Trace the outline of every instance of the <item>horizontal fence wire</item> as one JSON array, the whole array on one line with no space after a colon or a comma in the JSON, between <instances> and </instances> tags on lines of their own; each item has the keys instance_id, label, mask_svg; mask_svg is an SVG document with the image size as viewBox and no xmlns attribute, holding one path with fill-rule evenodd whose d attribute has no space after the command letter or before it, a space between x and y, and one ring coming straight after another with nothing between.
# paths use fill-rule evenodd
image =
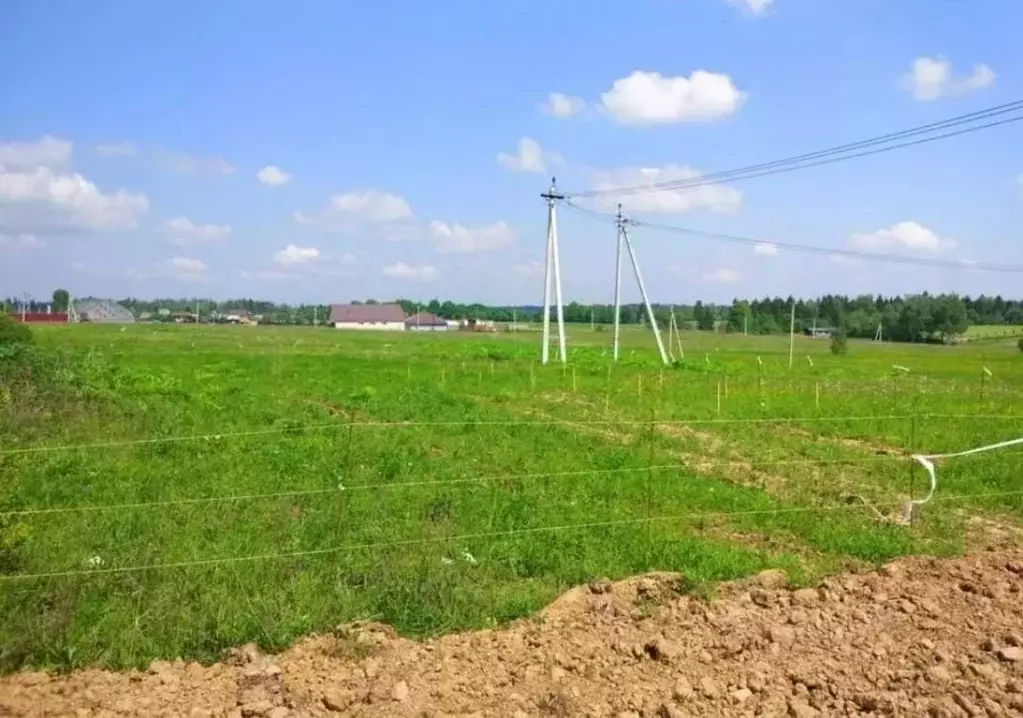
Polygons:
<instances>
[{"instance_id":1,"label":"horizontal fence wire","mask_svg":"<svg viewBox=\"0 0 1023 718\"><path fill-rule=\"evenodd\" d=\"M366 550L427 545L455 541L459 542L534 534L626 526L695 519L740 517L744 516L825 513L854 510L861 511L865 508L853 502L838 505L737 511L706 511L595 522L554 525L414 539L352 544L323 548L278 553L211 558L116 567L65 570L35 573L0 575L0 584L34 580L79 577L93 577L144 572L303 558ZM1023 495L1023 491L1010 491L934 497L933 501L947 502Z\"/></svg>"},{"instance_id":2,"label":"horizontal fence wire","mask_svg":"<svg viewBox=\"0 0 1023 718\"><path fill-rule=\"evenodd\" d=\"M227 439L292 434L341 429L388 429L467 426L484 427L569 426L573 425L612 426L728 425L732 424L757 425L777 424L790 422L823 423L915 420L960 420L1023 421L1022 415L934 414L924 413L877 415L842 416L715 418L591 420L577 420L569 418L555 418L543 420L507 420L479 421L470 419L455 421L424 422L418 421L386 421L334 422L231 432L180 435L72 444L48 445L0 449L0 456L52 452L101 449L207 440L212 441Z\"/></svg>"},{"instance_id":3,"label":"horizontal fence wire","mask_svg":"<svg viewBox=\"0 0 1023 718\"><path fill-rule=\"evenodd\" d=\"M0 516L22 516L158 508L180 505L257 500L267 500L357 491L377 491L434 487L470 484L480 484L527 479L558 478L578 476L617 474L673 470L687 470L691 468L689 461L678 463L606 469L587 469L568 471L527 473L403 482L370 483L347 485L340 483L336 486L301 490L185 498L111 504L43 507L0 511ZM739 459L716 461L697 461L700 470L731 467L748 468L754 470L764 467L793 466L820 466L875 463L912 458L911 454L894 449L883 455L826 459L785 459L764 461Z\"/></svg>"}]
</instances>

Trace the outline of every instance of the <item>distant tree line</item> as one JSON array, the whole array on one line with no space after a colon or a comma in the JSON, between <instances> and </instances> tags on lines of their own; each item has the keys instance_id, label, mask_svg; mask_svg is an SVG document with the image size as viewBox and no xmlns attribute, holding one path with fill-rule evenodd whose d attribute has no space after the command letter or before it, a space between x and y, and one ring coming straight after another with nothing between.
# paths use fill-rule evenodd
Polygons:
<instances>
[{"instance_id":1,"label":"distant tree line","mask_svg":"<svg viewBox=\"0 0 1023 718\"><path fill-rule=\"evenodd\" d=\"M666 327L672 311L680 327L706 331L745 332L751 334L787 334L793 305L797 332L815 327L837 330L850 337L872 338L880 326L883 338L895 341L941 341L962 333L971 325L1023 325L1023 300L1008 300L998 296L961 297L953 294L925 294L889 297L869 295L856 296L828 295L812 300L778 297L748 300L736 299L730 304L652 305L659 326ZM324 324L329 316L328 304L288 304L245 298L217 301L193 298L167 298L147 300L128 298L119 301L137 315L171 322L173 312L197 313L203 318L240 309L261 317L261 322L275 324ZM424 310L446 319L476 318L501 322L535 322L540 320L542 309L537 305L499 306L435 299L422 303L397 298L407 315ZM563 308L566 323L594 325L604 329L614 321L612 304L582 304L572 301ZM66 311L69 293L58 288L49 300L27 302L27 311L45 311L48 304L56 311ZM645 307L639 303L622 305L620 320L625 325L646 323ZM23 300L12 296L3 301L8 311L20 311ZM355 303L374 304L381 301L370 298Z\"/></svg>"}]
</instances>

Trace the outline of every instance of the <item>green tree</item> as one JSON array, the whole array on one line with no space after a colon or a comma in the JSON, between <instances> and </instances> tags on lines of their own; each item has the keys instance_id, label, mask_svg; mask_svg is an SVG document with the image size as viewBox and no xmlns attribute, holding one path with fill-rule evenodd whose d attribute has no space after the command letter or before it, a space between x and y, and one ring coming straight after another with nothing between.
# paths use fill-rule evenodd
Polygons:
<instances>
[{"instance_id":1,"label":"green tree","mask_svg":"<svg viewBox=\"0 0 1023 718\"><path fill-rule=\"evenodd\" d=\"M70 299L70 294L66 289L58 288L52 293L52 311L59 313L65 312L68 310Z\"/></svg>"},{"instance_id":2,"label":"green tree","mask_svg":"<svg viewBox=\"0 0 1023 718\"><path fill-rule=\"evenodd\" d=\"M830 339L830 350L833 355L843 355L847 353L847 331L844 325L840 324L835 330Z\"/></svg>"},{"instance_id":3,"label":"green tree","mask_svg":"<svg viewBox=\"0 0 1023 718\"><path fill-rule=\"evenodd\" d=\"M728 315L728 330L734 332L742 332L748 328L750 309L748 302L735 299L730 307Z\"/></svg>"},{"instance_id":4,"label":"green tree","mask_svg":"<svg viewBox=\"0 0 1023 718\"><path fill-rule=\"evenodd\" d=\"M941 337L945 341L962 334L968 329L970 323L966 307L962 300L957 295L945 295L937 299L932 315L932 331L937 332Z\"/></svg>"},{"instance_id":5,"label":"green tree","mask_svg":"<svg viewBox=\"0 0 1023 718\"><path fill-rule=\"evenodd\" d=\"M698 330L705 331L713 331L715 323L715 316L713 310L703 305L702 301L697 300L693 312L696 322Z\"/></svg>"}]
</instances>

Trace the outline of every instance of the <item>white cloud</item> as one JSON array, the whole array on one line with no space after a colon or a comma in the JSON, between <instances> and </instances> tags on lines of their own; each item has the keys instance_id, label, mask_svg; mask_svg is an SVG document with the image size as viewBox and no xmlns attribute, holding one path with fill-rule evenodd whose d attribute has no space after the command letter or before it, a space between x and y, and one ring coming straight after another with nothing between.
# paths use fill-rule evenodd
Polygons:
<instances>
[{"instance_id":1,"label":"white cloud","mask_svg":"<svg viewBox=\"0 0 1023 718\"><path fill-rule=\"evenodd\" d=\"M78 173L59 173L46 166L37 166L34 170L12 171L0 166L0 228L22 231L101 230L120 230L133 229L138 226L138 216L148 211L149 203L145 196L121 190L107 194L100 191L97 186ZM52 156L39 159L53 160Z\"/></svg>"},{"instance_id":2,"label":"white cloud","mask_svg":"<svg viewBox=\"0 0 1023 718\"><path fill-rule=\"evenodd\" d=\"M534 173L543 173L547 171L548 162L558 163L563 160L558 155L551 153L545 153L537 141L528 137L519 139L517 153L513 155L500 152L497 156L498 163L512 171Z\"/></svg>"},{"instance_id":3,"label":"white cloud","mask_svg":"<svg viewBox=\"0 0 1023 718\"><path fill-rule=\"evenodd\" d=\"M273 254L274 267L240 271L240 277L251 280L286 280L307 278L313 276L353 276L349 266L355 262L355 258L352 254L333 255L327 254L312 246L305 247L289 244Z\"/></svg>"},{"instance_id":4,"label":"white cloud","mask_svg":"<svg viewBox=\"0 0 1023 718\"><path fill-rule=\"evenodd\" d=\"M743 102L745 95L737 89L728 75L700 70L693 71L690 76L665 77L659 73L636 70L627 77L615 80L610 91L601 94L602 109L619 124L634 125L714 120L732 115Z\"/></svg>"},{"instance_id":5,"label":"white cloud","mask_svg":"<svg viewBox=\"0 0 1023 718\"><path fill-rule=\"evenodd\" d=\"M293 176L285 172L276 166L269 165L262 168L256 175L260 182L268 186L275 187L289 183Z\"/></svg>"},{"instance_id":6,"label":"white cloud","mask_svg":"<svg viewBox=\"0 0 1023 718\"><path fill-rule=\"evenodd\" d=\"M99 144L94 148L97 154L108 156L135 156L137 153L137 149L133 143L129 142L121 142L119 143L103 143Z\"/></svg>"},{"instance_id":7,"label":"white cloud","mask_svg":"<svg viewBox=\"0 0 1023 718\"><path fill-rule=\"evenodd\" d=\"M585 107L585 102L582 98L570 96L561 93L553 92L548 95L547 100L540 105L541 111L550 115L561 118L568 118L582 111Z\"/></svg>"},{"instance_id":8,"label":"white cloud","mask_svg":"<svg viewBox=\"0 0 1023 718\"><path fill-rule=\"evenodd\" d=\"M320 251L314 247L300 247L293 244L289 244L274 254L274 261L279 264L291 265L292 264L300 264L317 261L321 256Z\"/></svg>"},{"instance_id":9,"label":"white cloud","mask_svg":"<svg viewBox=\"0 0 1023 718\"><path fill-rule=\"evenodd\" d=\"M399 262L392 265L384 266L381 271L385 276L402 279L407 279L419 281L433 281L437 279L439 275L435 267L430 265L416 266L411 266L403 262Z\"/></svg>"},{"instance_id":10,"label":"white cloud","mask_svg":"<svg viewBox=\"0 0 1023 718\"><path fill-rule=\"evenodd\" d=\"M764 15L775 0L725 0L728 4L742 8L753 15L757 16Z\"/></svg>"},{"instance_id":11,"label":"white cloud","mask_svg":"<svg viewBox=\"0 0 1023 718\"><path fill-rule=\"evenodd\" d=\"M931 230L914 221L902 221L887 229L880 230L870 233L862 233L854 234L850 239L850 244L857 249L871 251L901 249L919 252L947 252L955 248L956 244L955 240L941 237Z\"/></svg>"},{"instance_id":12,"label":"white cloud","mask_svg":"<svg viewBox=\"0 0 1023 718\"><path fill-rule=\"evenodd\" d=\"M180 279L187 281L205 281L208 268L204 262L196 259L181 257L174 257L168 263L172 275Z\"/></svg>"},{"instance_id":13,"label":"white cloud","mask_svg":"<svg viewBox=\"0 0 1023 718\"><path fill-rule=\"evenodd\" d=\"M169 278L187 282L203 283L208 280L208 267L202 260L178 256L165 261L154 263L144 270L129 266L125 271L125 276L131 279L143 281ZM76 269L80 271L91 271L91 267L83 263L77 263Z\"/></svg>"},{"instance_id":14,"label":"white cloud","mask_svg":"<svg viewBox=\"0 0 1023 718\"><path fill-rule=\"evenodd\" d=\"M294 215L295 220L299 223L318 227L325 230L344 230L351 231L366 223L383 224L409 219L413 216L412 210L407 201L398 195L373 189L367 189L332 196L327 205L311 215L297 210Z\"/></svg>"},{"instance_id":15,"label":"white cloud","mask_svg":"<svg viewBox=\"0 0 1023 718\"><path fill-rule=\"evenodd\" d=\"M935 57L919 57L914 60L911 71L899 78L898 83L899 87L911 93L917 101L929 101L962 94L992 86L996 78L994 71L985 64L976 64L969 76L954 77L950 62L942 56Z\"/></svg>"},{"instance_id":16,"label":"white cloud","mask_svg":"<svg viewBox=\"0 0 1023 718\"><path fill-rule=\"evenodd\" d=\"M762 242L754 245L754 254L758 256L768 257L778 255L779 250L776 244Z\"/></svg>"},{"instance_id":17,"label":"white cloud","mask_svg":"<svg viewBox=\"0 0 1023 718\"><path fill-rule=\"evenodd\" d=\"M17 234L6 234L0 233L0 249L37 249L45 246L45 242L34 234L25 233Z\"/></svg>"},{"instance_id":18,"label":"white cloud","mask_svg":"<svg viewBox=\"0 0 1023 718\"><path fill-rule=\"evenodd\" d=\"M162 149L156 151L159 160L169 169L182 174L195 175L225 175L234 173L237 169L221 157L202 157L179 151L170 151Z\"/></svg>"},{"instance_id":19,"label":"white cloud","mask_svg":"<svg viewBox=\"0 0 1023 718\"><path fill-rule=\"evenodd\" d=\"M730 284L735 283L740 278L736 271L729 268L718 268L712 271L702 274L701 278L709 282L720 284Z\"/></svg>"},{"instance_id":20,"label":"white cloud","mask_svg":"<svg viewBox=\"0 0 1023 718\"><path fill-rule=\"evenodd\" d=\"M601 209L612 210L620 202L627 211L679 214L698 209L705 209L719 213L731 213L737 211L742 203L742 192L732 187L721 184L713 184L677 189L655 190L630 194L616 194L614 190L633 187L650 187L666 183L690 180L701 175L699 171L687 166L666 165L660 168L623 168L607 171L597 171L592 178L592 189L605 193L599 196L597 203Z\"/></svg>"},{"instance_id":21,"label":"white cloud","mask_svg":"<svg viewBox=\"0 0 1023 718\"><path fill-rule=\"evenodd\" d=\"M68 141L58 139L47 135L36 141L26 142L12 142L0 143L0 170L32 170L42 167L53 169L58 169L67 165L71 159L73 144Z\"/></svg>"},{"instance_id":22,"label":"white cloud","mask_svg":"<svg viewBox=\"0 0 1023 718\"><path fill-rule=\"evenodd\" d=\"M514 232L507 223L500 221L488 225L469 227L457 223L449 224L435 220L430 223L429 231L438 251L442 253L473 253L494 251L505 248L513 244L515 240Z\"/></svg>"},{"instance_id":23,"label":"white cloud","mask_svg":"<svg viewBox=\"0 0 1023 718\"><path fill-rule=\"evenodd\" d=\"M160 229L168 236L170 243L179 246L184 246L219 241L227 238L231 232L231 227L227 225L205 224L197 224L185 216L179 216L164 223Z\"/></svg>"}]
</instances>

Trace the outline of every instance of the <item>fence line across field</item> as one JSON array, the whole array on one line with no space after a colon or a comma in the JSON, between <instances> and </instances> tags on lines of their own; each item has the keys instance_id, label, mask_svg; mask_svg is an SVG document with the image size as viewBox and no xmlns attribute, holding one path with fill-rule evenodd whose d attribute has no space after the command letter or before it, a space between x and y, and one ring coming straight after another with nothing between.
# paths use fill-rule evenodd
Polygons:
<instances>
[{"instance_id":1,"label":"fence line across field","mask_svg":"<svg viewBox=\"0 0 1023 718\"><path fill-rule=\"evenodd\" d=\"M1023 415L910 413L904 414L840 416L769 417L669 418L598 420L559 418L540 420L506 420L484 421L469 419L454 421L388 421L372 422L336 421L327 423L240 431L167 436L73 444L48 445L0 449L0 456L136 446L207 440L207 441L344 429L384 429L473 426L478 427L555 426L561 425L620 426L721 425L737 424L828 423L913 420L958 420L1023 421Z\"/></svg>"},{"instance_id":2,"label":"fence line across field","mask_svg":"<svg viewBox=\"0 0 1023 718\"><path fill-rule=\"evenodd\" d=\"M424 538L352 544L323 548L278 553L198 559L183 561L102 568L74 569L26 574L0 575L0 584L43 579L100 576L177 569L312 557L364 550L381 549L509 537L521 535L637 525L694 519L809 513L827 513L852 510L861 511L863 507L855 502L828 506L732 511L705 511L605 521L555 525ZM1023 490L1017 491L969 494L934 497L932 501L947 502L1023 495Z\"/></svg>"},{"instance_id":3,"label":"fence line across field","mask_svg":"<svg viewBox=\"0 0 1023 718\"><path fill-rule=\"evenodd\" d=\"M493 483L526 479L561 478L575 476L606 475L675 470L685 471L691 468L687 463L664 464L606 469L587 469L557 472L543 472L403 482L368 483L351 485L338 484L332 487L285 491L199 497L190 497L142 502L69 506L43 507L0 511L0 516L30 516L157 508L179 505L278 499L360 491L376 491ZM699 462L699 469L737 467L755 470L768 467L791 466L823 466L869 464L914 458L909 453L893 452L875 456L817 459L808 458L770 460L766 461L741 459Z\"/></svg>"}]
</instances>

